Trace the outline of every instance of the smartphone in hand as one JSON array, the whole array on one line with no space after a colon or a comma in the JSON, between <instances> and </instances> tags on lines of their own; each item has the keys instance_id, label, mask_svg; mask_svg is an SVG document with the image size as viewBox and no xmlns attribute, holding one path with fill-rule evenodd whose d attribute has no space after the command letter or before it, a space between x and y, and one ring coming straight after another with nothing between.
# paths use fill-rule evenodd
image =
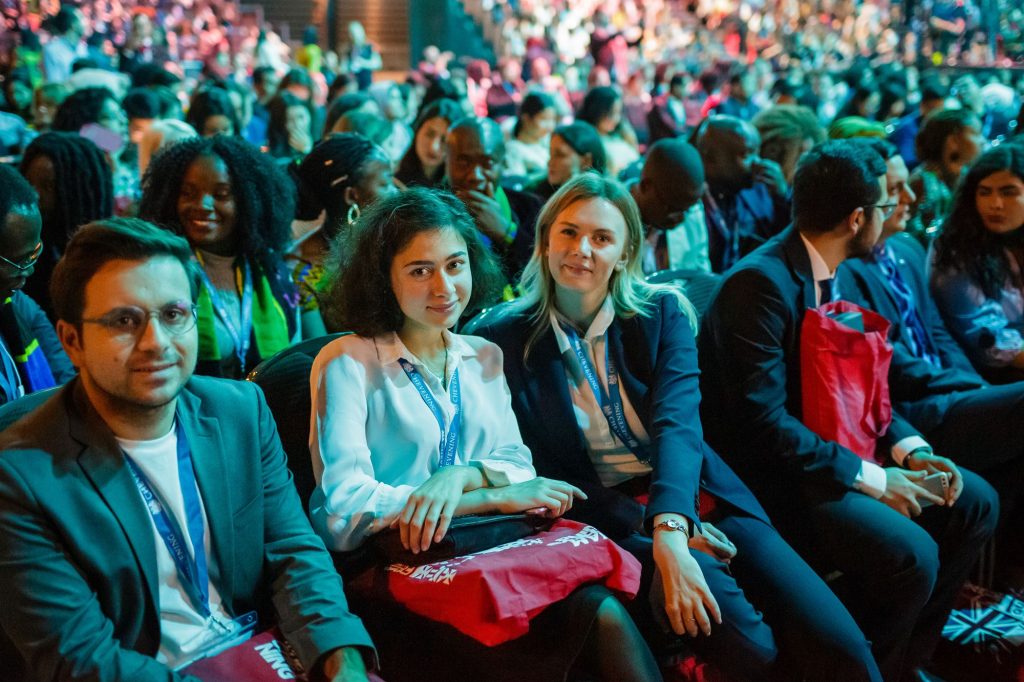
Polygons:
<instances>
[{"instance_id":1,"label":"smartphone in hand","mask_svg":"<svg viewBox=\"0 0 1024 682\"><path fill-rule=\"evenodd\" d=\"M919 483L919 486L939 497L946 499L947 497L949 485L949 475L944 472L937 472L929 475ZM929 500L922 499L919 501L921 508L935 504Z\"/></svg>"}]
</instances>

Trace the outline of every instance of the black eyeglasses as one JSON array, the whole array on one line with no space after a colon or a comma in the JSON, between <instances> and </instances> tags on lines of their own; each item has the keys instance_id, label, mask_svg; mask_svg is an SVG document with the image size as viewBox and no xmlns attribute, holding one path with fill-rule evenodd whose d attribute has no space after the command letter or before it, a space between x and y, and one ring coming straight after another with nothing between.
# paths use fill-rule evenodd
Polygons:
<instances>
[{"instance_id":1,"label":"black eyeglasses","mask_svg":"<svg viewBox=\"0 0 1024 682\"><path fill-rule=\"evenodd\" d=\"M878 204L866 205L862 208L879 208L882 212L883 216L883 220L886 220L892 216L899 205L898 201L893 203Z\"/></svg>"},{"instance_id":2,"label":"black eyeglasses","mask_svg":"<svg viewBox=\"0 0 1024 682\"><path fill-rule=\"evenodd\" d=\"M106 329L114 336L122 340L136 340L147 325L149 318L154 317L162 329L170 336L179 336L193 329L197 322L197 310L195 305L183 303L171 303L157 310L145 310L139 307L129 306L116 308L98 318L82 318L81 323L98 324Z\"/></svg>"},{"instance_id":3,"label":"black eyeglasses","mask_svg":"<svg viewBox=\"0 0 1024 682\"><path fill-rule=\"evenodd\" d=\"M0 256L0 261L16 269L19 274L33 267L40 257L43 251L43 243L40 241L29 256L21 262L15 262L1 255Z\"/></svg>"}]
</instances>

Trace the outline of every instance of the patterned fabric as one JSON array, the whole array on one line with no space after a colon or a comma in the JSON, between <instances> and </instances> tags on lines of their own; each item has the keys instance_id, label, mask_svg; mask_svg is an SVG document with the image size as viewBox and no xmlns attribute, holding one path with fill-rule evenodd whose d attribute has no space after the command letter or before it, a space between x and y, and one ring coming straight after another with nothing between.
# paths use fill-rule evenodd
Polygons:
<instances>
[{"instance_id":1,"label":"patterned fabric","mask_svg":"<svg viewBox=\"0 0 1024 682\"><path fill-rule=\"evenodd\" d=\"M289 256L286 261L298 289L298 306L302 313L320 310L319 298L326 285L326 269L323 264L318 264L297 256Z\"/></svg>"},{"instance_id":2,"label":"patterned fabric","mask_svg":"<svg viewBox=\"0 0 1024 682\"><path fill-rule=\"evenodd\" d=\"M884 246L875 249L873 254L876 262L889 284L903 324L909 333L909 345L916 356L925 360L935 367L942 368L942 364L929 336L916 304L913 293L899 272L894 255L890 247Z\"/></svg>"},{"instance_id":3,"label":"patterned fabric","mask_svg":"<svg viewBox=\"0 0 1024 682\"><path fill-rule=\"evenodd\" d=\"M1000 593L969 584L962 590L942 632L942 638L933 658L932 670L943 679L984 680L991 682L1018 682L1024 678L1024 603L1017 593Z\"/></svg>"}]
</instances>

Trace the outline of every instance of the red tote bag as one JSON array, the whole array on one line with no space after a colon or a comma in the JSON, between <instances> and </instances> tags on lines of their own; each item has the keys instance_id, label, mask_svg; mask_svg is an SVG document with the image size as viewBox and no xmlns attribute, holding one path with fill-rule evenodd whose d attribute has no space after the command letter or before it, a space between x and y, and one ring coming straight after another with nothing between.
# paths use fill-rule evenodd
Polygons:
<instances>
[{"instance_id":1,"label":"red tote bag","mask_svg":"<svg viewBox=\"0 0 1024 682\"><path fill-rule=\"evenodd\" d=\"M888 373L893 351L887 340L890 323L876 313L846 301L836 301L806 311L801 329L800 353L803 424L823 438L843 445L865 460L875 461L876 440L885 434L891 422L891 407L888 380ZM864 327L863 333L831 317L845 313L859 313Z\"/></svg>"}]
</instances>

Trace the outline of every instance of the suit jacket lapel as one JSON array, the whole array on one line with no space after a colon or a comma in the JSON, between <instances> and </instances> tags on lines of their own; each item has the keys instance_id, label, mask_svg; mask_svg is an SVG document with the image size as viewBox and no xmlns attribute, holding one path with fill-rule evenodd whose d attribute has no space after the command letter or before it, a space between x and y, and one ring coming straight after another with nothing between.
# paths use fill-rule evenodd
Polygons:
<instances>
[{"instance_id":1,"label":"suit jacket lapel","mask_svg":"<svg viewBox=\"0 0 1024 682\"><path fill-rule=\"evenodd\" d=\"M805 245L798 231L791 226L779 236L783 239L783 246L792 274L801 288L803 308L816 308L816 285L812 274L810 258Z\"/></svg>"},{"instance_id":2,"label":"suit jacket lapel","mask_svg":"<svg viewBox=\"0 0 1024 682\"><path fill-rule=\"evenodd\" d=\"M84 392L80 382L76 381L71 396L72 407L69 411L69 429L71 437L85 447L78 457L79 465L121 527L140 567L155 614L159 612L158 585L155 542L150 517L132 476L124 461L124 456L112 433L92 407Z\"/></svg>"},{"instance_id":3,"label":"suit jacket lapel","mask_svg":"<svg viewBox=\"0 0 1024 682\"><path fill-rule=\"evenodd\" d=\"M211 535L210 546L216 561L211 567L211 576L217 576L216 585L223 600L230 606L233 593L234 535L231 488L223 458L223 450L217 421L211 417L201 415L201 405L197 397L186 389L179 396L176 413L188 440L198 487L202 498ZM216 565L216 573L212 567Z\"/></svg>"}]
</instances>

